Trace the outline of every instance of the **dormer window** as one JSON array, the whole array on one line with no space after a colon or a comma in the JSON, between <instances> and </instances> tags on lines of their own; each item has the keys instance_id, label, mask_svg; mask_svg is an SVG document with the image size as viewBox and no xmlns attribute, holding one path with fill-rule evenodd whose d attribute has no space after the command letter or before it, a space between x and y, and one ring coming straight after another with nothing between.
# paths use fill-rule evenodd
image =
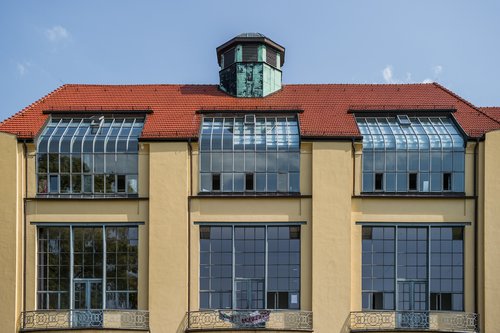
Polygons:
<instances>
[{"instance_id":1,"label":"dormer window","mask_svg":"<svg viewBox=\"0 0 500 333\"><path fill-rule=\"evenodd\" d=\"M142 131L144 119L136 117L118 117L96 116L88 118L64 118L52 117L37 140L37 195L79 197L91 195L98 196L108 196L137 195L138 187L138 139Z\"/></svg>"},{"instance_id":2,"label":"dormer window","mask_svg":"<svg viewBox=\"0 0 500 333\"><path fill-rule=\"evenodd\" d=\"M200 193L222 192L245 193L251 192L268 193L282 192L286 193L293 192L298 193L300 180L300 142L297 117L283 116L273 117L250 114L242 116L226 117L207 117L203 119L200 137Z\"/></svg>"},{"instance_id":3,"label":"dormer window","mask_svg":"<svg viewBox=\"0 0 500 333\"><path fill-rule=\"evenodd\" d=\"M458 129L451 119L447 117L409 117L405 115L400 115L393 117L357 117L356 120L363 138L363 169L362 192L464 192L464 162L465 156L464 141Z\"/></svg>"}]
</instances>

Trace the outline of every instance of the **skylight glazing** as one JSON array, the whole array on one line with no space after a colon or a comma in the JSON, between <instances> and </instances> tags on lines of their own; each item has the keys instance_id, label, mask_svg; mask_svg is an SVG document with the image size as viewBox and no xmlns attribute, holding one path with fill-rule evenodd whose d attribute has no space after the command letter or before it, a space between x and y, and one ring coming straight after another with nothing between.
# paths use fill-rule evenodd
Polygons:
<instances>
[{"instance_id":1,"label":"skylight glazing","mask_svg":"<svg viewBox=\"0 0 500 333\"><path fill-rule=\"evenodd\" d=\"M37 140L37 194L42 195L69 195L73 196L90 195L108 196L125 195L136 195L138 188L138 140L144 124L144 117L121 117L95 116L88 118L51 118L49 122Z\"/></svg>"},{"instance_id":2,"label":"skylight glazing","mask_svg":"<svg viewBox=\"0 0 500 333\"><path fill-rule=\"evenodd\" d=\"M246 115L238 117L207 117L203 119L200 138L200 192L299 192L300 176L300 140L297 117L277 117Z\"/></svg>"},{"instance_id":3,"label":"skylight glazing","mask_svg":"<svg viewBox=\"0 0 500 333\"><path fill-rule=\"evenodd\" d=\"M356 120L360 131L363 136L363 192L464 192L464 160L465 156L464 141L455 124L448 117L413 117L405 118L403 122L399 117L357 117Z\"/></svg>"}]
</instances>

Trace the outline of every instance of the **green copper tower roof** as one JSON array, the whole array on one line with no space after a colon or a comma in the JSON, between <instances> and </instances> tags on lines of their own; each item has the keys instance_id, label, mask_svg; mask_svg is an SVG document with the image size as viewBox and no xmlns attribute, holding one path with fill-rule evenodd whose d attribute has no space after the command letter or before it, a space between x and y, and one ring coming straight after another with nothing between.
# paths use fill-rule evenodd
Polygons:
<instances>
[{"instance_id":1,"label":"green copper tower roof","mask_svg":"<svg viewBox=\"0 0 500 333\"><path fill-rule=\"evenodd\" d=\"M284 63L284 58L285 48L270 39L261 33L242 33L223 44L216 49L218 63L221 69L219 73L220 79L220 89L236 97L264 97L281 89L282 85L282 76L281 67Z\"/></svg>"}]
</instances>

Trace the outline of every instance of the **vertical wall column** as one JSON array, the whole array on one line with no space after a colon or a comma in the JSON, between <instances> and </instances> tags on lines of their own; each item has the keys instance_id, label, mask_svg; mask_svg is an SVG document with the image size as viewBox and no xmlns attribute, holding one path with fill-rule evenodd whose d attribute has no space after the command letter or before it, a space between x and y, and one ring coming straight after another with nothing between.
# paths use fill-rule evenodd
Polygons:
<instances>
[{"instance_id":1,"label":"vertical wall column","mask_svg":"<svg viewBox=\"0 0 500 333\"><path fill-rule=\"evenodd\" d=\"M188 209L187 204L189 177L188 145L184 142L163 142L150 144L150 188L149 202L150 206L149 245L149 303L151 332L160 333L167 333L176 332L185 317L187 309L188 243Z\"/></svg>"},{"instance_id":2,"label":"vertical wall column","mask_svg":"<svg viewBox=\"0 0 500 333\"><path fill-rule=\"evenodd\" d=\"M23 177L22 164L22 146L18 144L15 136L4 133L0 133L0 150L1 154L0 163L0 175L2 175L0 195L0 223L1 227L0 236L0 321L2 324L2 331L7 332L17 332L16 322L19 318L22 304L22 202Z\"/></svg>"},{"instance_id":3,"label":"vertical wall column","mask_svg":"<svg viewBox=\"0 0 500 333\"><path fill-rule=\"evenodd\" d=\"M314 330L318 332L341 332L349 315L351 306L350 294L351 286L351 205L352 183L352 163L351 142L313 142L312 159L312 270L312 299L314 322Z\"/></svg>"}]
</instances>

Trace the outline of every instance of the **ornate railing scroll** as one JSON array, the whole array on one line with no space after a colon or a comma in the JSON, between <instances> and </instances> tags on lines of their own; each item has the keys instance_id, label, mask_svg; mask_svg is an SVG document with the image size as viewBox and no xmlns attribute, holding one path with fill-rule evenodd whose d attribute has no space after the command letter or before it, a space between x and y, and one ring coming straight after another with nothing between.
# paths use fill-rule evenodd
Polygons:
<instances>
[{"instance_id":1,"label":"ornate railing scroll","mask_svg":"<svg viewBox=\"0 0 500 333\"><path fill-rule=\"evenodd\" d=\"M98 328L109 329L149 330L149 312L141 310L39 310L37 311L27 311L21 314L20 321L20 331L49 330Z\"/></svg>"},{"instance_id":2,"label":"ornate railing scroll","mask_svg":"<svg viewBox=\"0 0 500 333\"><path fill-rule=\"evenodd\" d=\"M351 331L365 331L411 329L445 332L462 332L479 333L479 315L475 313L434 311L361 311L357 312L351 312L349 321Z\"/></svg>"},{"instance_id":3,"label":"ornate railing scroll","mask_svg":"<svg viewBox=\"0 0 500 333\"><path fill-rule=\"evenodd\" d=\"M275 330L308 331L312 331L313 327L313 316L311 311L275 310L207 310L205 311L194 311L186 314L187 318L185 326L185 331L197 331L217 329L246 330L253 328Z\"/></svg>"}]
</instances>

